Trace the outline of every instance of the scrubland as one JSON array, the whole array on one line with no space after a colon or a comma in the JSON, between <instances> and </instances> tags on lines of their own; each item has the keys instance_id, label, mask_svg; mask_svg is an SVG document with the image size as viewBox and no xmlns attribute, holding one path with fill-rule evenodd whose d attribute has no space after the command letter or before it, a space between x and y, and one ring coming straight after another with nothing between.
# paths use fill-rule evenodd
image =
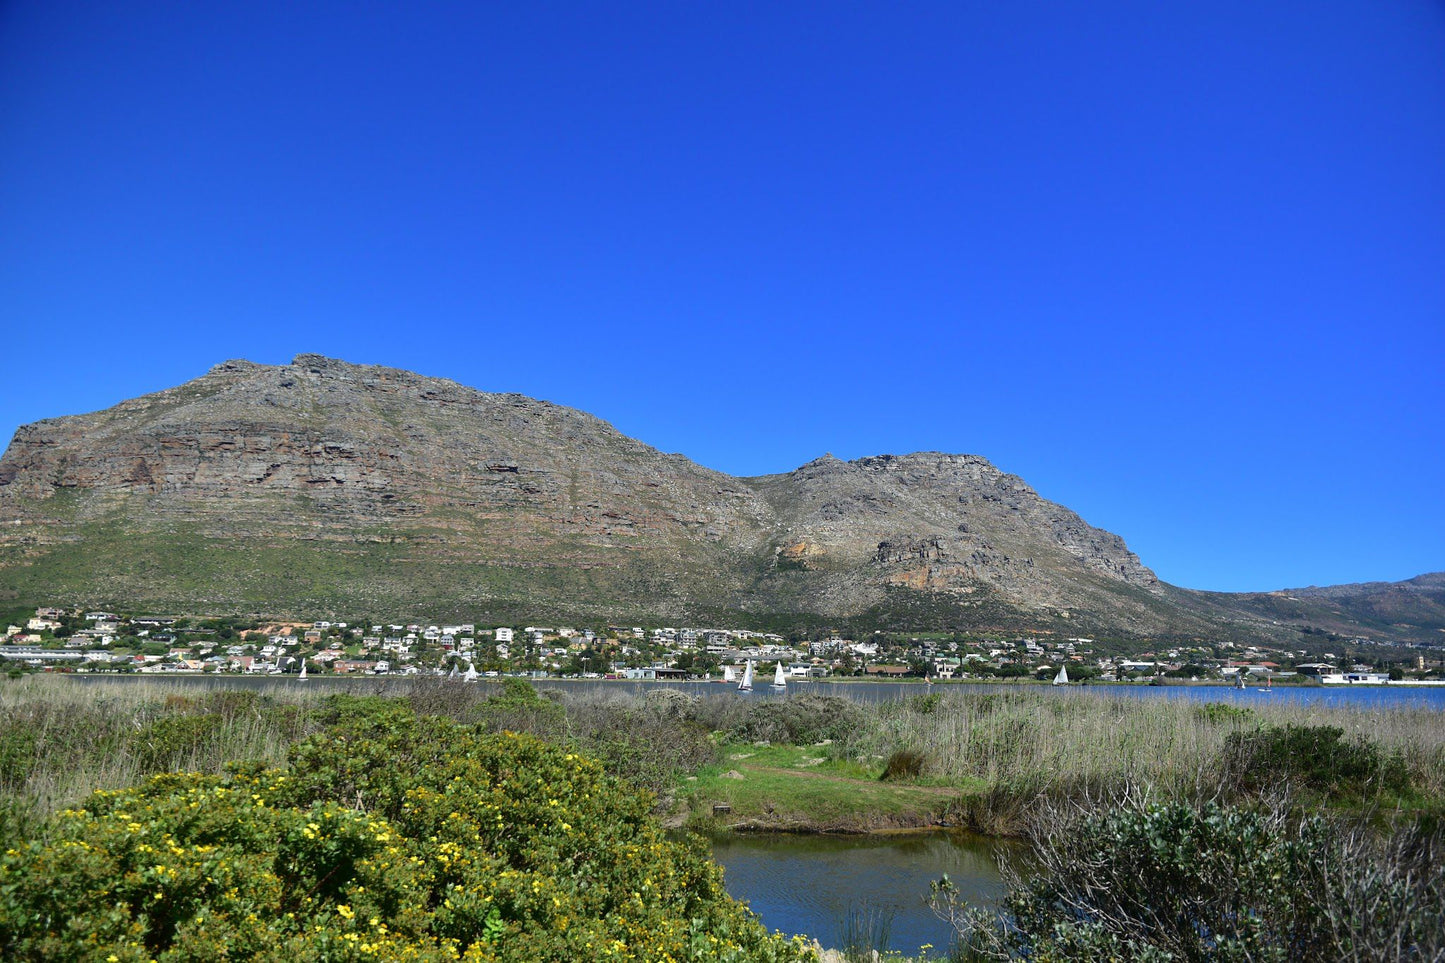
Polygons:
<instances>
[{"instance_id":1,"label":"scrubland","mask_svg":"<svg viewBox=\"0 0 1445 963\"><path fill-rule=\"evenodd\" d=\"M575 958L664 959L792 959L808 954L802 944L770 937L726 896L701 849L664 835L664 821L699 829L869 830L947 825L1027 838L1031 856L1010 871L1011 894L1000 909L959 906L944 882L934 903L957 928L957 959L1286 960L1443 958L1439 918L1419 910L1445 900L1440 820L1445 800L1445 718L1438 712L1128 699L1080 690L941 691L879 706L810 695L778 700L694 697L661 687L640 698L603 685L540 695L523 682L471 685L438 678L382 698L288 684L264 691L204 690L156 681L88 684L36 676L0 683L0 829L7 851L0 869L0 954L13 959L77 958L198 959L220 949L242 958Z\"/></svg>"}]
</instances>

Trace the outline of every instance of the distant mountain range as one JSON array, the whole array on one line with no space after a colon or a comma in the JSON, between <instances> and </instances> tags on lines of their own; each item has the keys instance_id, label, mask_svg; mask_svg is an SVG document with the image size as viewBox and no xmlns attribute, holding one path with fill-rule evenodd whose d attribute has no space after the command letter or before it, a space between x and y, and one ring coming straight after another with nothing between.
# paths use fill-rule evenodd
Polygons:
<instances>
[{"instance_id":1,"label":"distant mountain range","mask_svg":"<svg viewBox=\"0 0 1445 963\"><path fill-rule=\"evenodd\" d=\"M1361 636L1374 639L1445 644L1445 572L1433 572L1400 582L1372 582L1323 587L1316 586L1263 593L1193 593L1208 609L1212 607L1279 626L1296 629L1303 627L1318 633L1332 633L1348 637Z\"/></svg>"},{"instance_id":2,"label":"distant mountain range","mask_svg":"<svg viewBox=\"0 0 1445 963\"><path fill-rule=\"evenodd\" d=\"M0 462L0 600L128 605L183 611L514 619L752 624L761 627L953 629L1168 638L1290 638L1301 629L1407 640L1445 638L1445 574L1398 583L1238 595L1194 592L1163 584L1116 535L1096 528L981 457L928 452L842 461L827 455L786 474L737 479L652 448L583 412L513 394L492 394L407 372L302 354L285 366L226 361L195 381L91 414L42 421L19 428Z\"/></svg>"}]
</instances>

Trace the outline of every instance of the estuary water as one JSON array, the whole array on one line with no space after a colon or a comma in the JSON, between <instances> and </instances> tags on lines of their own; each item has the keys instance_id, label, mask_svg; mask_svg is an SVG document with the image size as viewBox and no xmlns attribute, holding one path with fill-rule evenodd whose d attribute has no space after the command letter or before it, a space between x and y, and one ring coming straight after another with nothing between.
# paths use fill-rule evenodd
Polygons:
<instances>
[{"instance_id":1,"label":"estuary water","mask_svg":"<svg viewBox=\"0 0 1445 963\"><path fill-rule=\"evenodd\" d=\"M713 858L724 867L728 894L747 903L769 929L816 938L824 947L843 948L847 941L850 913L856 930L874 929L887 940L883 947L915 956L923 944L931 944L943 956L952 940L952 930L926 907L930 883L947 874L964 898L975 905L996 903L1004 891L998 864L999 855L1021 857L1025 850L1022 844L966 834L929 833L894 836L742 835L713 839Z\"/></svg>"},{"instance_id":2,"label":"estuary water","mask_svg":"<svg viewBox=\"0 0 1445 963\"><path fill-rule=\"evenodd\" d=\"M540 690L595 691L642 694L653 689L674 689L694 696L759 700L781 699L803 694L833 696L869 703L898 701L926 694L1032 692L1066 698L1184 699L1201 702L1226 702L1245 705L1280 703L1348 707L1363 709L1415 708L1445 711L1445 686L1418 687L1403 685L1278 686L1268 690L1253 686L1241 690L1221 685L1094 685L1054 687L1045 684L948 682L927 686L921 682L827 681L791 681L786 692L777 695L764 685L750 693L739 693L733 685L704 682L538 679L531 682ZM261 690L277 687L305 687L325 692L403 693L413 685L413 676L313 676L303 681L294 676L258 676L179 674L66 673L65 677L80 684L133 683ZM490 685L497 680L483 679L473 685Z\"/></svg>"},{"instance_id":3,"label":"estuary water","mask_svg":"<svg viewBox=\"0 0 1445 963\"><path fill-rule=\"evenodd\" d=\"M802 694L835 696L868 703L891 702L928 694L1031 692L1063 698L1104 697L1142 699L1166 698L1242 704L1284 703L1352 707L1365 709L1414 708L1445 710L1445 686L1368 685L1248 687L1240 690L1226 685L1171 685L1125 684L1052 686L1034 683L985 683L951 682L929 685L919 682L829 681L825 680L790 682L786 693L776 694L762 686L750 693L738 693L733 685L703 682L564 680L539 680L534 683L539 689L599 686L628 688L639 693L656 687L681 689L691 695L756 699L776 699Z\"/></svg>"}]
</instances>

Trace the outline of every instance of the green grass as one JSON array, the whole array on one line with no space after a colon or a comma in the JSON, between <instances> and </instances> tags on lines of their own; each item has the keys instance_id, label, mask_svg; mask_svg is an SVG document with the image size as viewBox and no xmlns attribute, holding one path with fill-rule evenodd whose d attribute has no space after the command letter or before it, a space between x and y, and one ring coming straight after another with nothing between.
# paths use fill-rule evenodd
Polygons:
<instances>
[{"instance_id":1,"label":"green grass","mask_svg":"<svg viewBox=\"0 0 1445 963\"><path fill-rule=\"evenodd\" d=\"M850 802L856 814L851 827L899 824L899 808L915 805L921 791L953 790L949 820L982 833L1016 835L1026 831L1038 802L1050 800L1092 808L1132 791L1172 799L1239 798L1288 782L1301 806L1381 816L1433 815L1445 808L1445 714L1429 709L1362 710L1354 707L1279 703L1242 708L1183 699L1133 699L1093 689L1061 691L1042 686L977 693L940 686L929 696L875 706L830 699L812 706L803 698L785 704L744 706L728 700L703 700L692 710L699 723L744 744L723 749L723 770L735 768L749 778L728 781L709 769L680 791L691 800L689 818L706 819L713 801L734 805L730 822L803 825L814 815L822 828L850 828L838 808ZM1348 792L1338 780L1303 780L1310 767L1282 766L1268 758L1242 758L1234 748L1249 733L1267 734L1290 727L1339 729L1339 746L1364 746L1401 778L1374 780ZM897 796L873 786L886 761L898 751L921 758L921 774L896 783ZM806 744L810 738L783 735L785 721L807 733L826 729L836 740L830 746L781 746L787 738ZM844 778L824 785L800 786L802 754L826 757L810 771ZM751 746L751 739L772 739L767 748ZM798 718L781 719L784 708Z\"/></svg>"},{"instance_id":2,"label":"green grass","mask_svg":"<svg viewBox=\"0 0 1445 963\"><path fill-rule=\"evenodd\" d=\"M765 745L731 742L719 747L724 766L736 767L740 765L757 768L795 770L858 780L877 780L883 768L852 759L839 757L832 752L832 745L798 746L787 744L771 744Z\"/></svg>"},{"instance_id":3,"label":"green grass","mask_svg":"<svg viewBox=\"0 0 1445 963\"><path fill-rule=\"evenodd\" d=\"M853 832L929 827L943 819L961 794L958 788L919 783L880 782L882 766L830 757L828 746L755 745L730 742L720 747L720 762L703 768L679 790L678 815L698 828L732 828ZM713 815L717 803L730 807L731 812ZM730 779L728 772L743 776Z\"/></svg>"}]
</instances>

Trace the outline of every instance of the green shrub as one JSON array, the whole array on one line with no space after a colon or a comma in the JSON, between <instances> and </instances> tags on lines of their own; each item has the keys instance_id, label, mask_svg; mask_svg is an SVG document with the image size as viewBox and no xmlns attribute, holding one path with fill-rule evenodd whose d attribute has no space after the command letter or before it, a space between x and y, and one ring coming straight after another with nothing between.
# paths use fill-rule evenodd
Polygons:
<instances>
[{"instance_id":1,"label":"green shrub","mask_svg":"<svg viewBox=\"0 0 1445 963\"><path fill-rule=\"evenodd\" d=\"M762 702L752 705L743 721L729 734L732 739L743 741L765 741L807 745L829 740L846 743L857 735L865 718L865 711L853 702L839 697L805 695L782 700Z\"/></svg>"},{"instance_id":2,"label":"green shrub","mask_svg":"<svg viewBox=\"0 0 1445 963\"><path fill-rule=\"evenodd\" d=\"M1256 792L1287 784L1338 799L1362 799L1384 793L1406 793L1410 787L1410 774L1400 753L1389 753L1361 738L1346 740L1342 728L1331 726L1304 726L1291 725L1230 734L1223 750L1224 783L1242 792Z\"/></svg>"},{"instance_id":3,"label":"green shrub","mask_svg":"<svg viewBox=\"0 0 1445 963\"><path fill-rule=\"evenodd\" d=\"M251 958L303 961L381 959L450 960L802 960L802 945L769 935L741 905L728 898L703 846L669 841L648 814L648 802L588 760L525 735L494 735L444 719L418 720L402 703L337 697L328 706L332 727L294 747L287 770L236 764L225 776L157 775L136 789L96 793L82 808L57 814L37 840L10 849L0 860L0 957L9 960L95 959L176 961Z\"/></svg>"},{"instance_id":4,"label":"green shrub","mask_svg":"<svg viewBox=\"0 0 1445 963\"><path fill-rule=\"evenodd\" d=\"M202 696L197 702L199 711L217 714L226 722L248 717L259 718L274 711L278 706L275 700L252 691L231 689L218 689Z\"/></svg>"},{"instance_id":5,"label":"green shrub","mask_svg":"<svg viewBox=\"0 0 1445 963\"><path fill-rule=\"evenodd\" d=\"M1257 715L1251 708L1218 702L1209 702L1197 707L1196 714L1199 719L1205 722L1217 725L1240 724L1247 723L1255 719Z\"/></svg>"},{"instance_id":6,"label":"green shrub","mask_svg":"<svg viewBox=\"0 0 1445 963\"><path fill-rule=\"evenodd\" d=\"M134 735L132 751L141 771L150 772L167 771L186 766L194 767L192 760L210 742L215 740L220 732L222 717L217 714L163 716L147 724Z\"/></svg>"},{"instance_id":7,"label":"green shrub","mask_svg":"<svg viewBox=\"0 0 1445 963\"><path fill-rule=\"evenodd\" d=\"M569 717L572 738L584 751L600 760L607 770L660 797L665 797L684 773L691 773L717 760L718 751L707 727L691 717L698 700L681 692L666 689L649 692L644 700L570 712Z\"/></svg>"},{"instance_id":8,"label":"green shrub","mask_svg":"<svg viewBox=\"0 0 1445 963\"><path fill-rule=\"evenodd\" d=\"M925 766L925 757L922 753L909 749L900 749L892 753L887 760L884 771L880 778L884 781L903 779L913 779L918 777L923 773Z\"/></svg>"},{"instance_id":9,"label":"green shrub","mask_svg":"<svg viewBox=\"0 0 1445 963\"><path fill-rule=\"evenodd\" d=\"M1027 878L1011 870L1003 920L963 908L947 878L934 886L934 908L955 925L963 959L1062 961L1235 961L1438 960L1445 951L1445 931L1439 926L1438 909L1445 897L1445 854L1440 837L1409 826L1383 838L1317 816L1295 820L1280 811L1174 804L1154 807L1127 806L1064 825L1037 839Z\"/></svg>"},{"instance_id":10,"label":"green shrub","mask_svg":"<svg viewBox=\"0 0 1445 963\"><path fill-rule=\"evenodd\" d=\"M33 767L39 750L38 737L34 730L17 721L12 721L0 726L0 788L8 790L12 787L22 785Z\"/></svg>"},{"instance_id":11,"label":"green shrub","mask_svg":"<svg viewBox=\"0 0 1445 963\"><path fill-rule=\"evenodd\" d=\"M373 696L360 696L345 693L328 696L317 715L319 723L335 734L353 737L380 736L390 732L409 731L414 727L417 716L410 706L402 701Z\"/></svg>"},{"instance_id":12,"label":"green shrub","mask_svg":"<svg viewBox=\"0 0 1445 963\"><path fill-rule=\"evenodd\" d=\"M485 700L476 712L476 717L491 731L526 732L551 741L561 741L567 734L566 710L554 699L542 697L528 681L507 677L501 684L501 691Z\"/></svg>"},{"instance_id":13,"label":"green shrub","mask_svg":"<svg viewBox=\"0 0 1445 963\"><path fill-rule=\"evenodd\" d=\"M932 714L942 703L943 697L941 693L930 693L930 694L914 697L908 701L909 708L915 712L924 715Z\"/></svg>"}]
</instances>

